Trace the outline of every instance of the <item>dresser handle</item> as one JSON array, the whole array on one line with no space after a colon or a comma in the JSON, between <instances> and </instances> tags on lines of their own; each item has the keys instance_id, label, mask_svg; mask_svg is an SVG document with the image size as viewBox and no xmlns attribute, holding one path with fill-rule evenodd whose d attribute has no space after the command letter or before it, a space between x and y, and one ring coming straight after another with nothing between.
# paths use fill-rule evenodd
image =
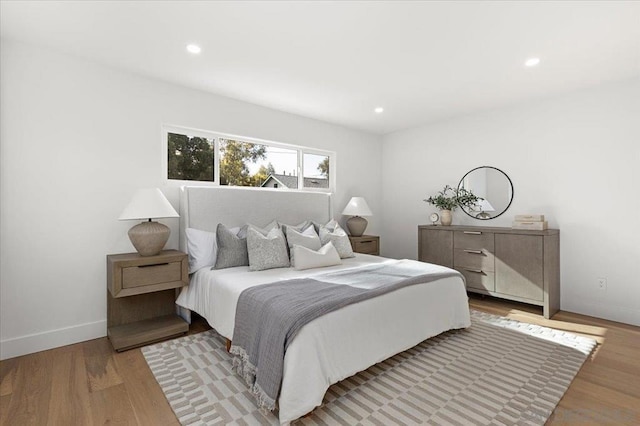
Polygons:
<instances>
[{"instance_id":1,"label":"dresser handle","mask_svg":"<svg viewBox=\"0 0 640 426\"><path fill-rule=\"evenodd\" d=\"M477 231L463 231L464 234L481 235L482 233L483 232Z\"/></svg>"},{"instance_id":2,"label":"dresser handle","mask_svg":"<svg viewBox=\"0 0 640 426\"><path fill-rule=\"evenodd\" d=\"M478 273L482 273L484 272L480 269L481 270L476 269L462 268L469 272Z\"/></svg>"},{"instance_id":3,"label":"dresser handle","mask_svg":"<svg viewBox=\"0 0 640 426\"><path fill-rule=\"evenodd\" d=\"M476 250L464 249L464 252L468 253L477 254L483 254L482 250Z\"/></svg>"},{"instance_id":4,"label":"dresser handle","mask_svg":"<svg viewBox=\"0 0 640 426\"><path fill-rule=\"evenodd\" d=\"M360 241L360 244L367 244L375 242L372 240L367 240L365 241Z\"/></svg>"}]
</instances>

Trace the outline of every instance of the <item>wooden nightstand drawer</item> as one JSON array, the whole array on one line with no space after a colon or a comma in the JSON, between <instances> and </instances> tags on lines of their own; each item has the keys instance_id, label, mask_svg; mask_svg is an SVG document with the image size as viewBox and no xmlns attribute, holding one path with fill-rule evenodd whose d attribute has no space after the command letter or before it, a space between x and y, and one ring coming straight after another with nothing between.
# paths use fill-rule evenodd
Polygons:
<instances>
[{"instance_id":1,"label":"wooden nightstand drawer","mask_svg":"<svg viewBox=\"0 0 640 426\"><path fill-rule=\"evenodd\" d=\"M378 249L378 243L377 239L368 239L366 240L356 241L354 245L355 245L354 251L359 253L370 254L377 254L379 250Z\"/></svg>"},{"instance_id":2,"label":"wooden nightstand drawer","mask_svg":"<svg viewBox=\"0 0 640 426\"><path fill-rule=\"evenodd\" d=\"M177 281L181 281L182 273L182 262L172 262L159 264L135 266L122 268L122 288L130 288Z\"/></svg>"},{"instance_id":3,"label":"wooden nightstand drawer","mask_svg":"<svg viewBox=\"0 0 640 426\"><path fill-rule=\"evenodd\" d=\"M107 255L107 267L108 289L112 296L118 298L176 288L188 285L188 259L186 254L173 250L166 250L155 256L144 257L135 253L118 255Z\"/></svg>"},{"instance_id":4,"label":"wooden nightstand drawer","mask_svg":"<svg viewBox=\"0 0 640 426\"><path fill-rule=\"evenodd\" d=\"M359 237L349 236L353 251L357 253L376 255L379 255L379 236L364 235Z\"/></svg>"}]
</instances>

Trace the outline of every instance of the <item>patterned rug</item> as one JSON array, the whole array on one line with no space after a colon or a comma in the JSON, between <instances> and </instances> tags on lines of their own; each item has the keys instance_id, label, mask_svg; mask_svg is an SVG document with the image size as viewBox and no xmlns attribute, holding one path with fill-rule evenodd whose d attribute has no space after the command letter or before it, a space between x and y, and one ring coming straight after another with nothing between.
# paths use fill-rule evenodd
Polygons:
<instances>
[{"instance_id":1,"label":"patterned rug","mask_svg":"<svg viewBox=\"0 0 640 426\"><path fill-rule=\"evenodd\" d=\"M450 331L425 341L414 347L330 387L321 407L316 408L311 416L297 420L294 424L387 425L427 424L480 425L544 424L596 344L594 340L547 328L515 321L471 310L472 326L465 330ZM263 414L257 408L246 384L232 371L230 355L226 352L224 339L212 330L145 347L142 351L150 368L182 425L254 425L279 425L277 417L271 413Z\"/></svg>"}]
</instances>

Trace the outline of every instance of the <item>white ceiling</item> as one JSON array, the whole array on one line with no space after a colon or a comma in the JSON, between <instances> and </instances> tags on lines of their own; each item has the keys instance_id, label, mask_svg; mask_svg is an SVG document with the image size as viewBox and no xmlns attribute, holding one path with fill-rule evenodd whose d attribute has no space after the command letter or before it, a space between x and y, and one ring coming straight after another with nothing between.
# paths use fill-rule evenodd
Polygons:
<instances>
[{"instance_id":1,"label":"white ceiling","mask_svg":"<svg viewBox=\"0 0 640 426\"><path fill-rule=\"evenodd\" d=\"M555 94L609 81L640 76L640 2L259 2L113 1L107 2L1 1L1 37L42 45L151 77L309 117L375 133L386 133L457 115ZM184 51L188 42L202 46L202 53L197 57ZM537 68L524 68L523 63L530 56L540 56L541 62ZM372 112L377 105L385 108L383 115Z\"/></svg>"}]
</instances>

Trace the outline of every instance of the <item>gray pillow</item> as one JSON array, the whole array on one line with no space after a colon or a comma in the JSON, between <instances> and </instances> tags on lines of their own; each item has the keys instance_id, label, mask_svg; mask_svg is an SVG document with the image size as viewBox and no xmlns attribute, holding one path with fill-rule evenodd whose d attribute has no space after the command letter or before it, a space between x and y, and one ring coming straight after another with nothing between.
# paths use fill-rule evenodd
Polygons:
<instances>
[{"instance_id":1,"label":"gray pillow","mask_svg":"<svg viewBox=\"0 0 640 426\"><path fill-rule=\"evenodd\" d=\"M249 271L259 271L269 269L285 267L289 267L290 265L285 238L280 228L273 228L265 235L254 227L250 226L247 232L247 242L249 265Z\"/></svg>"},{"instance_id":2,"label":"gray pillow","mask_svg":"<svg viewBox=\"0 0 640 426\"><path fill-rule=\"evenodd\" d=\"M273 220L262 228L252 224L248 224L241 228L237 235L241 238L247 238L247 228L253 228L261 233L265 235L270 231L275 228L279 228L280 226L276 220Z\"/></svg>"},{"instance_id":3,"label":"gray pillow","mask_svg":"<svg viewBox=\"0 0 640 426\"><path fill-rule=\"evenodd\" d=\"M237 235L222 224L218 224L216 234L216 238L218 249L217 257L215 265L213 269L222 269L239 266L245 266L249 265L246 237L242 238L238 235L241 233L246 233L245 227L241 228Z\"/></svg>"},{"instance_id":4,"label":"gray pillow","mask_svg":"<svg viewBox=\"0 0 640 426\"><path fill-rule=\"evenodd\" d=\"M313 221L311 221L311 223L314 227L317 233L319 234L321 228L325 228L332 232L339 226L338 222L334 219L331 219L327 224L323 224Z\"/></svg>"},{"instance_id":5,"label":"gray pillow","mask_svg":"<svg viewBox=\"0 0 640 426\"><path fill-rule=\"evenodd\" d=\"M349 238L345 231L333 220L326 225L320 225L319 236L323 246L329 242L332 242L338 253L342 259L347 258L355 257Z\"/></svg>"},{"instance_id":6,"label":"gray pillow","mask_svg":"<svg viewBox=\"0 0 640 426\"><path fill-rule=\"evenodd\" d=\"M292 229L298 232L302 232L308 228L309 227L313 225L313 223L312 222L307 220L297 225L279 224L282 229L285 236L286 237L287 237L287 233L289 229Z\"/></svg>"},{"instance_id":7,"label":"gray pillow","mask_svg":"<svg viewBox=\"0 0 640 426\"><path fill-rule=\"evenodd\" d=\"M290 253L291 264L295 267L294 251L292 250L295 244L315 251L319 250L322 245L319 236L315 231L314 227L310 226L302 232L299 232L292 228L289 229L286 238Z\"/></svg>"}]
</instances>

